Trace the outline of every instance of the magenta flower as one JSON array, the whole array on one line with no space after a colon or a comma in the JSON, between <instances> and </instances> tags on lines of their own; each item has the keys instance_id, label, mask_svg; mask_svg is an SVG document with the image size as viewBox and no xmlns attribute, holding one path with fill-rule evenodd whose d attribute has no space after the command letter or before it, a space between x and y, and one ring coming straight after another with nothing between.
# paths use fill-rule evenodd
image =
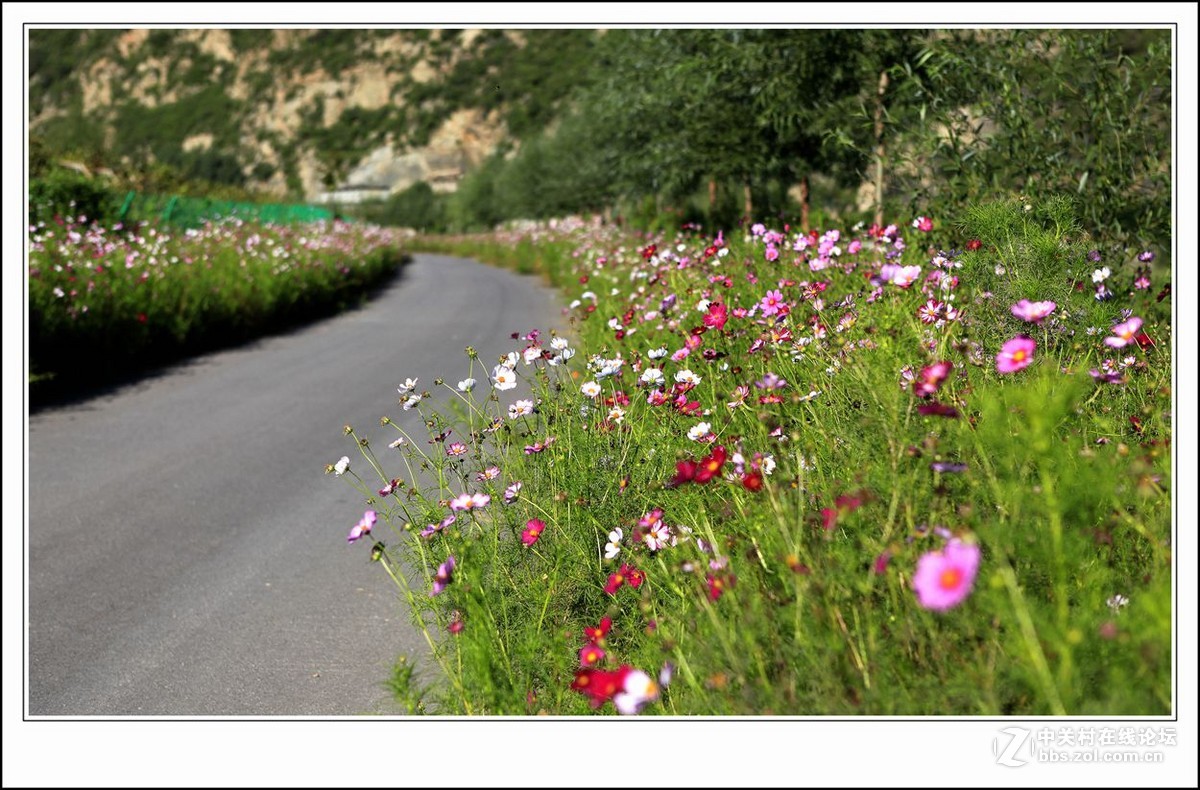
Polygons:
<instances>
[{"instance_id":1,"label":"magenta flower","mask_svg":"<svg viewBox=\"0 0 1200 790\"><path fill-rule=\"evenodd\" d=\"M348 542L353 543L364 535L370 533L377 520L377 515L375 511L371 510L366 510L362 519L353 527L348 536Z\"/></svg>"},{"instance_id":2,"label":"magenta flower","mask_svg":"<svg viewBox=\"0 0 1200 790\"><path fill-rule=\"evenodd\" d=\"M1052 301L1043 301L1033 302L1023 299L1010 308L1013 315L1027 322L1039 323L1056 309L1057 305Z\"/></svg>"},{"instance_id":3,"label":"magenta flower","mask_svg":"<svg viewBox=\"0 0 1200 790\"><path fill-rule=\"evenodd\" d=\"M930 232L933 228L933 223L932 219L924 216L918 216L913 222L913 227L924 232Z\"/></svg>"},{"instance_id":4,"label":"magenta flower","mask_svg":"<svg viewBox=\"0 0 1200 790\"><path fill-rule=\"evenodd\" d=\"M1033 360L1036 343L1033 339L1025 336L1018 336L1005 342L996 358L996 369L1000 374L1018 372L1028 366Z\"/></svg>"},{"instance_id":5,"label":"magenta flower","mask_svg":"<svg viewBox=\"0 0 1200 790\"><path fill-rule=\"evenodd\" d=\"M980 550L978 546L964 543L957 539L951 539L941 551L928 552L919 559L912 581L920 606L935 611L944 611L959 605L971 592L980 561Z\"/></svg>"},{"instance_id":6,"label":"magenta flower","mask_svg":"<svg viewBox=\"0 0 1200 790\"><path fill-rule=\"evenodd\" d=\"M1135 316L1122 323L1116 325L1112 327L1113 336L1105 338L1106 345L1116 348L1120 348L1130 344L1136 342L1136 337L1143 323L1142 319Z\"/></svg>"},{"instance_id":7,"label":"magenta flower","mask_svg":"<svg viewBox=\"0 0 1200 790\"><path fill-rule=\"evenodd\" d=\"M523 531L521 537L522 542L527 546L532 546L538 540L546 525L541 519L532 519L527 522L526 528Z\"/></svg>"},{"instance_id":8,"label":"magenta flower","mask_svg":"<svg viewBox=\"0 0 1200 790\"><path fill-rule=\"evenodd\" d=\"M445 588L452 580L453 572L456 566L456 562L454 556L450 555L447 560L438 567L433 582L433 586L431 592L431 596L435 596L442 592Z\"/></svg>"}]
</instances>

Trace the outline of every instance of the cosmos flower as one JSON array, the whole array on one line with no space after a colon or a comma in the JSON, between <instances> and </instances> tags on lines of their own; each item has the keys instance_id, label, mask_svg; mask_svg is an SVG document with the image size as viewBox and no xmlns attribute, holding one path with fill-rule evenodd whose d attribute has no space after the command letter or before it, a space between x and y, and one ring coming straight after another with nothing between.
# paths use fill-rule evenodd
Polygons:
<instances>
[{"instance_id":1,"label":"cosmos flower","mask_svg":"<svg viewBox=\"0 0 1200 790\"><path fill-rule=\"evenodd\" d=\"M1027 322L1039 323L1056 309L1057 305L1052 301L1043 301L1033 302L1023 299L1012 306L1011 311L1013 315Z\"/></svg>"},{"instance_id":2,"label":"cosmos flower","mask_svg":"<svg viewBox=\"0 0 1200 790\"><path fill-rule=\"evenodd\" d=\"M1121 348L1136 342L1137 335L1143 323L1142 319L1138 317L1131 317L1126 321L1113 326L1111 330L1114 336L1105 337L1105 344L1111 347L1117 348Z\"/></svg>"},{"instance_id":3,"label":"cosmos flower","mask_svg":"<svg viewBox=\"0 0 1200 790\"><path fill-rule=\"evenodd\" d=\"M1027 367L1033 360L1036 342L1027 336L1018 336L1005 342L996 358L996 366L997 372L1004 374L1020 371Z\"/></svg>"},{"instance_id":4,"label":"cosmos flower","mask_svg":"<svg viewBox=\"0 0 1200 790\"><path fill-rule=\"evenodd\" d=\"M980 560L980 550L978 546L965 543L957 539L951 539L942 550L929 552L919 559L912 583L921 607L935 611L944 611L957 606L965 600L972 590Z\"/></svg>"},{"instance_id":5,"label":"cosmos flower","mask_svg":"<svg viewBox=\"0 0 1200 790\"><path fill-rule=\"evenodd\" d=\"M527 546L532 546L540 537L546 526L542 520L538 519L530 519L522 533L521 538L522 542Z\"/></svg>"},{"instance_id":6,"label":"cosmos flower","mask_svg":"<svg viewBox=\"0 0 1200 790\"><path fill-rule=\"evenodd\" d=\"M367 534L370 534L373 526L377 520L377 513L373 510L366 510L362 519L352 528L347 538L348 542L352 543Z\"/></svg>"},{"instance_id":7,"label":"cosmos flower","mask_svg":"<svg viewBox=\"0 0 1200 790\"><path fill-rule=\"evenodd\" d=\"M450 555L445 562L440 565L436 571L431 592L431 597L439 594L451 583L456 563L454 556Z\"/></svg>"}]
</instances>

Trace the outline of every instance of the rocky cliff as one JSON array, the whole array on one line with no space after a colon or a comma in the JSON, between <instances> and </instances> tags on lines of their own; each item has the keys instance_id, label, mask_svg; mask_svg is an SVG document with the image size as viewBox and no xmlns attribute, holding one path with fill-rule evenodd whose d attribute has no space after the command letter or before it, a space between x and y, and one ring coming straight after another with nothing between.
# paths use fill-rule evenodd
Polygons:
<instances>
[{"instance_id":1,"label":"rocky cliff","mask_svg":"<svg viewBox=\"0 0 1200 790\"><path fill-rule=\"evenodd\" d=\"M245 185L268 193L315 199L393 193L422 180L438 191L453 191L464 171L548 121L571 84L570 66L556 70L549 56L563 44L585 49L594 34L589 31L206 29L188 30L30 30L30 130L57 150L85 154L98 163L133 167L160 162L200 179Z\"/></svg>"}]
</instances>

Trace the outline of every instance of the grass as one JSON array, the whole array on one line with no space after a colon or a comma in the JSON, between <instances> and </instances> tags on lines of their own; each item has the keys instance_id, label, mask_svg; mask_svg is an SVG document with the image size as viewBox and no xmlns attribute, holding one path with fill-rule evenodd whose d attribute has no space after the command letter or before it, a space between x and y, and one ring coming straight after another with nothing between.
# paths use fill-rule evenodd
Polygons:
<instances>
[{"instance_id":1,"label":"grass","mask_svg":"<svg viewBox=\"0 0 1200 790\"><path fill-rule=\"evenodd\" d=\"M1135 258L1139 251L1097 253L1061 202L1030 206L1017 199L976 206L959 227L926 233L907 227L812 235L761 228L719 239L690 228L670 237L645 237L578 223L483 239L427 240L424 245L546 275L570 301L570 330L556 339L524 328L509 360L467 359L417 403L431 435L405 436L385 417L378 435L346 430L358 453L344 474L379 518L365 548L396 581L429 641L443 682L424 693L438 713L488 715L632 712L678 715L1159 715L1171 712L1171 314L1155 290L1165 278L1164 266ZM1022 320L1010 309L1021 299L1055 301L1055 310L1038 323ZM1010 373L996 358L1018 336L1037 345ZM530 387L530 414L500 385L514 374ZM937 607L923 568L939 566L934 585L953 599ZM490 496L458 511L452 503L464 493ZM1120 340L1130 315L1145 322ZM469 393L456 386L460 376L479 380ZM535 518L545 526L532 542L526 531Z\"/></svg>"}]
</instances>

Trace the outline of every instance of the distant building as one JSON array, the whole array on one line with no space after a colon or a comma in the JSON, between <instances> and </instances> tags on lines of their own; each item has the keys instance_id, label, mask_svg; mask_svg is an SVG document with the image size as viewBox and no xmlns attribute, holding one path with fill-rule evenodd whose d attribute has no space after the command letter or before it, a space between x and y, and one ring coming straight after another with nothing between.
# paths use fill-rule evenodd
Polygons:
<instances>
[{"instance_id":1,"label":"distant building","mask_svg":"<svg viewBox=\"0 0 1200 790\"><path fill-rule=\"evenodd\" d=\"M377 184L357 184L341 186L325 192L317 193L313 202L329 204L356 204L371 200L382 200L388 198L392 191L389 186Z\"/></svg>"}]
</instances>

